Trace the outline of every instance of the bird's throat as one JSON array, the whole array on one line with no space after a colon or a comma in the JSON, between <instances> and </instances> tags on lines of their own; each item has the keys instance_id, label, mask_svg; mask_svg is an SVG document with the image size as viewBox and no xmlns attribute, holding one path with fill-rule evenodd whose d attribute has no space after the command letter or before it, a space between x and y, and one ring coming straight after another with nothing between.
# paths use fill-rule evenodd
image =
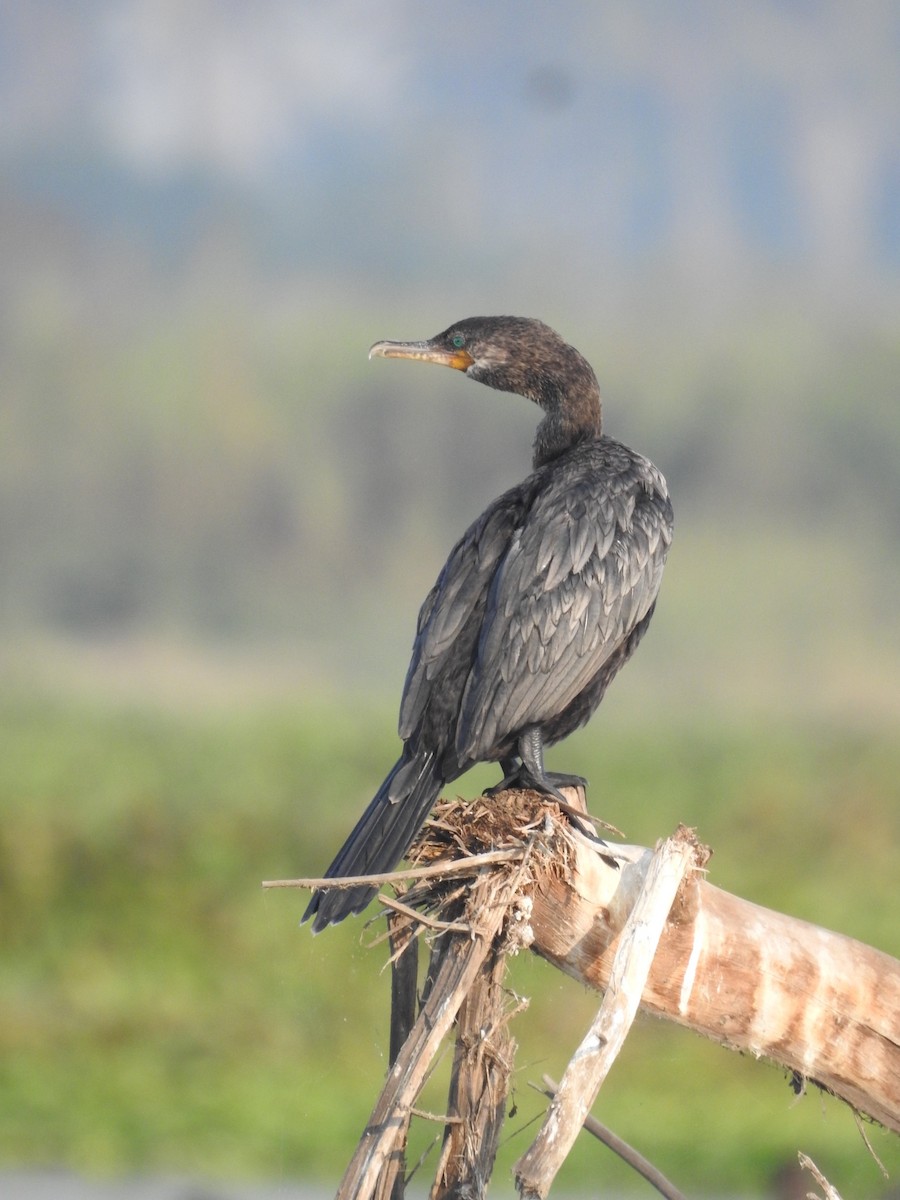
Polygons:
<instances>
[{"instance_id":1,"label":"bird's throat","mask_svg":"<svg viewBox=\"0 0 900 1200\"><path fill-rule=\"evenodd\" d=\"M601 437L601 417L599 403L575 407L569 404L563 409L555 408L547 412L537 428L533 445L533 466L535 470L554 460L580 442Z\"/></svg>"}]
</instances>

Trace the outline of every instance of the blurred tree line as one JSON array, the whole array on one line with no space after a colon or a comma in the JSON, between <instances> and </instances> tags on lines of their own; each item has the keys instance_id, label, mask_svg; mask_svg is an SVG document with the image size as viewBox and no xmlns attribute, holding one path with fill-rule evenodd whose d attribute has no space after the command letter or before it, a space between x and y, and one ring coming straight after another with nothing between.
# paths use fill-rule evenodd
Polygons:
<instances>
[{"instance_id":1,"label":"blurred tree line","mask_svg":"<svg viewBox=\"0 0 900 1200\"><path fill-rule=\"evenodd\" d=\"M404 630L451 542L489 499L527 472L536 413L520 400L475 388L449 373L366 361L368 343L380 336L424 336L436 331L419 316L392 317L390 329L372 312L286 310L276 322L249 311L188 311L114 330L46 304L5 346L0 445L0 620L5 633L36 628L82 637L149 630L227 639L356 637L354 618L366 613L370 635L399 602ZM793 580L756 579L759 596L785 583L802 597L836 590L866 620L897 625L896 605L883 603L896 574L900 511L895 465L900 451L900 337L894 330L808 322L795 312L684 334L596 329L584 339L561 327L595 363L605 400L607 431L650 454L667 475L676 505L678 536L669 575L699 567L678 561L678 545L706 538L703 560L718 590L760 540L821 548L814 563L795 555Z\"/></svg>"}]
</instances>

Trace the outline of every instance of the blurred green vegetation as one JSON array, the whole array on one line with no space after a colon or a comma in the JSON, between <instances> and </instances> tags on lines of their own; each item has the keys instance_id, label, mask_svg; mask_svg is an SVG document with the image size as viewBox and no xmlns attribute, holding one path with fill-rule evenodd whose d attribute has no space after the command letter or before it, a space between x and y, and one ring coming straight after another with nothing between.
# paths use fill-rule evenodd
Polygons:
<instances>
[{"instance_id":1,"label":"blurred green vegetation","mask_svg":"<svg viewBox=\"0 0 900 1200\"><path fill-rule=\"evenodd\" d=\"M297 925L305 899L299 892L262 892L261 879L320 873L393 758L392 714L362 702L261 705L244 710L187 713L8 695L0 707L0 853L0 1162L66 1166L88 1173L176 1171L224 1177L337 1179L358 1137L386 1067L388 986L384 949L364 950L359 919L314 939ZM726 723L605 726L601 717L552 757L590 776L592 806L638 842L651 843L684 820L715 848L709 878L722 887L900 954L895 851L900 839L900 744L885 735L822 724ZM883 1186L847 1108L814 1092L796 1101L781 1071L737 1056L675 1028L640 1019L595 1109L686 1189L761 1194L774 1170L802 1147L847 1195L879 1195ZM498 1181L527 1144L543 1102L528 1085L546 1072L559 1076L599 1000L528 955L512 963L510 988L533 999L512 1027L519 1040L514 1103ZM637 1185L601 1148L582 1138L561 1182L568 1191ZM872 1128L868 1134L896 1179L900 1166L898 1140ZM439 1112L446 1060L423 1103ZM464 795L483 785L481 776L461 782ZM416 1132L421 1147L435 1131Z\"/></svg>"}]
</instances>

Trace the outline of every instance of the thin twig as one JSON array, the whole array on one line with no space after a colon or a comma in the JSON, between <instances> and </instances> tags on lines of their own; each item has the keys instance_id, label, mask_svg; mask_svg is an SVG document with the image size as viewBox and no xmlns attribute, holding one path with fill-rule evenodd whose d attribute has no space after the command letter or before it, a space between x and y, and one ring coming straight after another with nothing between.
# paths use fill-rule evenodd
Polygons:
<instances>
[{"instance_id":1,"label":"thin twig","mask_svg":"<svg viewBox=\"0 0 900 1200\"><path fill-rule=\"evenodd\" d=\"M583 1128L611 1150L668 1200L686 1200L684 1194L638 1151L589 1113L583 1123ZM558 1089L557 1083L546 1074L542 1078L544 1088L533 1087L552 1100Z\"/></svg>"},{"instance_id":2,"label":"thin twig","mask_svg":"<svg viewBox=\"0 0 900 1200\"><path fill-rule=\"evenodd\" d=\"M439 1132L435 1135L423 1150L417 1161L408 1172L404 1181L405 1184L409 1184L419 1170L423 1165L442 1136Z\"/></svg>"},{"instance_id":3,"label":"thin twig","mask_svg":"<svg viewBox=\"0 0 900 1200\"><path fill-rule=\"evenodd\" d=\"M391 897L381 894L377 898L384 906L425 926L440 932L455 932L466 933L471 931L471 927L467 924L458 922L445 922L429 917Z\"/></svg>"},{"instance_id":4,"label":"thin twig","mask_svg":"<svg viewBox=\"0 0 900 1200\"><path fill-rule=\"evenodd\" d=\"M812 1173L816 1181L823 1190L826 1200L841 1200L840 1194L821 1172L812 1159L802 1152L798 1152L798 1158L801 1168L808 1170ZM812 1197L813 1193L807 1193Z\"/></svg>"},{"instance_id":5,"label":"thin twig","mask_svg":"<svg viewBox=\"0 0 900 1200\"><path fill-rule=\"evenodd\" d=\"M880 1170L885 1180L889 1180L889 1174L883 1163L874 1148L864 1126L860 1112L856 1108L852 1108L854 1118L859 1134L870 1154Z\"/></svg>"},{"instance_id":6,"label":"thin twig","mask_svg":"<svg viewBox=\"0 0 900 1200\"><path fill-rule=\"evenodd\" d=\"M437 1114L412 1106L409 1110L410 1115L426 1120L442 1124L462 1124L462 1118L457 1116L442 1114Z\"/></svg>"},{"instance_id":7,"label":"thin twig","mask_svg":"<svg viewBox=\"0 0 900 1200\"><path fill-rule=\"evenodd\" d=\"M524 853L521 846L492 851L462 859L437 862L427 867L414 868L388 873L338 878L303 878L262 881L262 889L291 888L313 890L343 889L365 885L378 886L387 883L400 882L411 879L419 880L437 877L452 877L469 874L476 868L487 865L520 859Z\"/></svg>"},{"instance_id":8,"label":"thin twig","mask_svg":"<svg viewBox=\"0 0 900 1200\"><path fill-rule=\"evenodd\" d=\"M393 902L399 915L409 915L409 925L413 927L407 931L410 939L423 935L426 925L435 925L437 918L425 918L419 909L412 905L405 905L398 899L386 898L380 894L377 899L384 900L389 908ZM439 938L445 931L473 933L472 926L467 924L459 925L448 921L444 927L437 925L435 930ZM465 894L469 885L465 884L455 889L446 896L441 906L442 911L454 900ZM380 945L391 937L386 929L372 938L365 948L372 949ZM379 912L372 915L366 923L365 930L376 923L384 913ZM418 885L403 893L406 900L417 896L417 891L422 885Z\"/></svg>"}]
</instances>

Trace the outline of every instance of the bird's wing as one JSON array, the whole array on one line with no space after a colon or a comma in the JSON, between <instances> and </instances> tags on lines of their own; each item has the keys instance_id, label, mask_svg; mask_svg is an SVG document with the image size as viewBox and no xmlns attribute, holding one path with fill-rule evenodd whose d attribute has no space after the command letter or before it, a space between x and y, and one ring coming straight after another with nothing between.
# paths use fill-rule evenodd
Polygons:
<instances>
[{"instance_id":1,"label":"bird's wing","mask_svg":"<svg viewBox=\"0 0 900 1200\"><path fill-rule=\"evenodd\" d=\"M420 727L437 690L439 707L454 726L467 676L475 653L483 615L494 576L530 502L531 492L527 486L521 485L498 498L466 532L454 547L434 586L424 601L419 614L416 636L400 708L399 733L405 741ZM448 739L452 745L453 732L451 728Z\"/></svg>"},{"instance_id":2,"label":"bird's wing","mask_svg":"<svg viewBox=\"0 0 900 1200\"><path fill-rule=\"evenodd\" d=\"M541 492L513 537L492 581L472 669L466 684L457 729L457 753L461 761L489 758L513 733L559 716L586 687L647 612L656 597L671 536L671 511L662 480L652 467L654 486L648 489L633 469L603 475L601 487L595 474L582 474L564 488L552 487Z\"/></svg>"}]
</instances>

